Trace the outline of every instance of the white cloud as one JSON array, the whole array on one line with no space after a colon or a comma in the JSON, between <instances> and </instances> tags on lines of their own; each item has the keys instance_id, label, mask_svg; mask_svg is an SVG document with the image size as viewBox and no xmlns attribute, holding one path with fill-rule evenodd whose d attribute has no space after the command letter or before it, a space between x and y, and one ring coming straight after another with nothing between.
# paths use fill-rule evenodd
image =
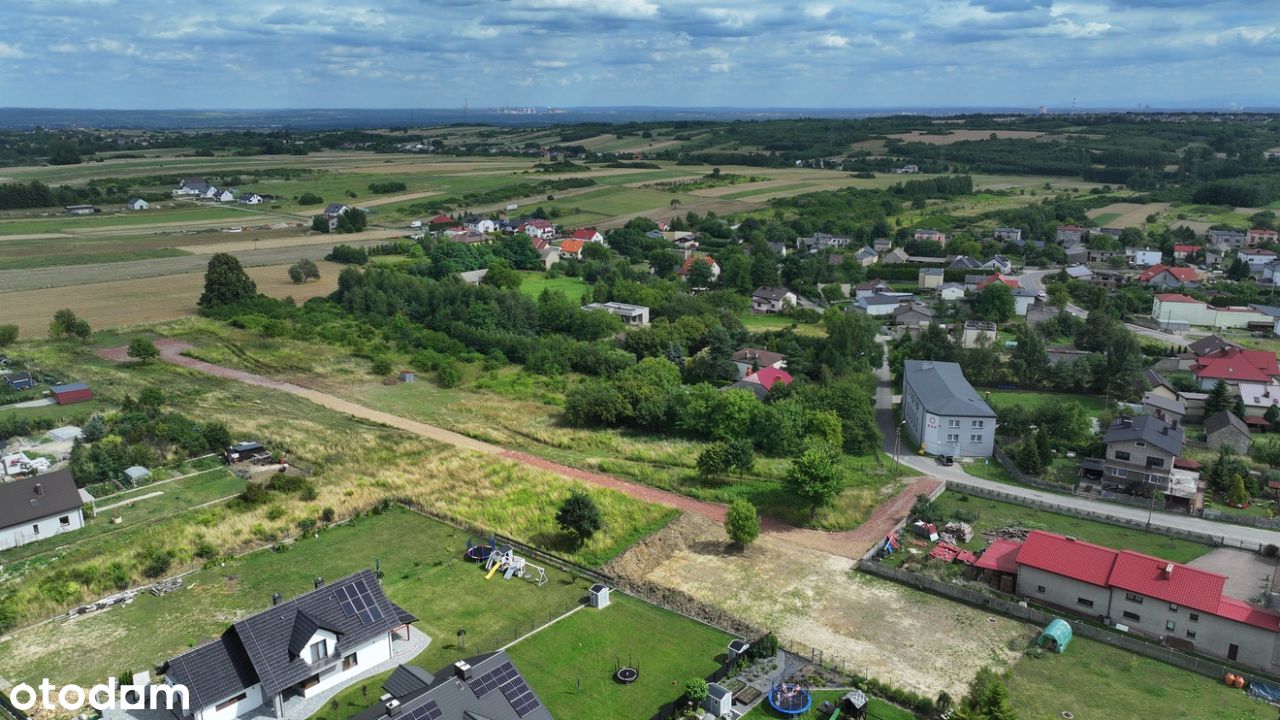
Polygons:
<instances>
[{"instance_id":1,"label":"white cloud","mask_svg":"<svg viewBox=\"0 0 1280 720\"><path fill-rule=\"evenodd\" d=\"M849 45L849 41L846 37L833 33L829 33L820 37L818 41L819 45L829 48L844 48Z\"/></svg>"},{"instance_id":2,"label":"white cloud","mask_svg":"<svg viewBox=\"0 0 1280 720\"><path fill-rule=\"evenodd\" d=\"M18 59L26 57L26 53L22 50L21 46L2 42L0 42L0 59Z\"/></svg>"},{"instance_id":3,"label":"white cloud","mask_svg":"<svg viewBox=\"0 0 1280 720\"><path fill-rule=\"evenodd\" d=\"M708 70L713 73L729 73L732 68L732 63L714 63L708 66Z\"/></svg>"}]
</instances>

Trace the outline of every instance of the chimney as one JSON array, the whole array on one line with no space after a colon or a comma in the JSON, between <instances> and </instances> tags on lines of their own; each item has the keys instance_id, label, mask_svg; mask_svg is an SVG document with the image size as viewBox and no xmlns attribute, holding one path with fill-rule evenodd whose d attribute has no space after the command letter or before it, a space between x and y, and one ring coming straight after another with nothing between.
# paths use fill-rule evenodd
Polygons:
<instances>
[{"instance_id":1,"label":"chimney","mask_svg":"<svg viewBox=\"0 0 1280 720\"><path fill-rule=\"evenodd\" d=\"M1074 536L1065 536L1065 539L1070 542L1076 542L1077 538Z\"/></svg>"},{"instance_id":2,"label":"chimney","mask_svg":"<svg viewBox=\"0 0 1280 720\"><path fill-rule=\"evenodd\" d=\"M44 492L42 483L36 483L34 486L34 494L38 497L44 496Z\"/></svg>"},{"instance_id":3,"label":"chimney","mask_svg":"<svg viewBox=\"0 0 1280 720\"><path fill-rule=\"evenodd\" d=\"M464 660L460 660L454 664L455 674L458 679L469 680L472 675L472 666Z\"/></svg>"},{"instance_id":4,"label":"chimney","mask_svg":"<svg viewBox=\"0 0 1280 720\"><path fill-rule=\"evenodd\" d=\"M324 586L324 580L322 576L318 576L313 580L314 589L318 590Z\"/></svg>"},{"instance_id":5,"label":"chimney","mask_svg":"<svg viewBox=\"0 0 1280 720\"><path fill-rule=\"evenodd\" d=\"M272 597L272 602L273 606L278 606L282 601L282 596L278 593L274 593Z\"/></svg>"},{"instance_id":6,"label":"chimney","mask_svg":"<svg viewBox=\"0 0 1280 720\"><path fill-rule=\"evenodd\" d=\"M388 716L394 716L399 714L401 704L399 700L393 699L385 704L385 708Z\"/></svg>"},{"instance_id":7,"label":"chimney","mask_svg":"<svg viewBox=\"0 0 1280 720\"><path fill-rule=\"evenodd\" d=\"M1163 577L1168 580L1171 577L1174 566L1173 563L1167 563L1163 570Z\"/></svg>"}]
</instances>

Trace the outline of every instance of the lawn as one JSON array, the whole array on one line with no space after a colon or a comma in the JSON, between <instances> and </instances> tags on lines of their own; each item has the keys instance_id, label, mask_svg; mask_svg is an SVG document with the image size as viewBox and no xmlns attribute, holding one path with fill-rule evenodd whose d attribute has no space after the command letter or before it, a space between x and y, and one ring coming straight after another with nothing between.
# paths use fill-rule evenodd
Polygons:
<instances>
[{"instance_id":1,"label":"lawn","mask_svg":"<svg viewBox=\"0 0 1280 720\"><path fill-rule=\"evenodd\" d=\"M580 301L590 285L580 278L563 276L559 277L548 277L543 273L534 271L520 272L524 279L520 287L522 293L535 299L546 289L558 290L562 291L573 301Z\"/></svg>"},{"instance_id":2,"label":"lawn","mask_svg":"<svg viewBox=\"0 0 1280 720\"><path fill-rule=\"evenodd\" d=\"M0 409L0 419L11 417L34 418L52 418L58 425L81 424L96 412L103 411L114 405L103 400L95 399L84 402L68 405L49 405L34 407Z\"/></svg>"},{"instance_id":3,"label":"lawn","mask_svg":"<svg viewBox=\"0 0 1280 720\"><path fill-rule=\"evenodd\" d=\"M739 317L746 329L754 333L768 332L791 328L798 334L817 337L825 336L826 332L824 326L820 324L807 324L799 323L789 316L780 314L769 314L747 313Z\"/></svg>"},{"instance_id":4,"label":"lawn","mask_svg":"<svg viewBox=\"0 0 1280 720\"><path fill-rule=\"evenodd\" d=\"M680 695L686 680L707 675L718 667L732 636L627 596L614 593L611 605L603 610L584 609L510 648L509 653L556 720L646 720ZM618 662L638 667L640 678L627 687L613 682L612 675Z\"/></svg>"},{"instance_id":5,"label":"lawn","mask_svg":"<svg viewBox=\"0 0 1280 720\"><path fill-rule=\"evenodd\" d=\"M1107 411L1105 399L1094 395L1022 390L1004 390L992 388L982 388L978 391L989 396L990 404L994 407L1005 405L1020 405L1032 411L1043 406L1073 401L1081 404L1090 416L1096 417Z\"/></svg>"},{"instance_id":6,"label":"lawn","mask_svg":"<svg viewBox=\"0 0 1280 720\"><path fill-rule=\"evenodd\" d=\"M813 699L813 708L808 712L794 716L786 716L772 709L765 699L744 716L742 720L763 720L767 718L802 720L828 720L828 716L820 714L818 710L822 703L829 701L837 705L847 690L817 690L812 693ZM874 697L869 697L868 710L868 720L916 720L917 716L911 712Z\"/></svg>"},{"instance_id":7,"label":"lawn","mask_svg":"<svg viewBox=\"0 0 1280 720\"><path fill-rule=\"evenodd\" d=\"M1090 219L1098 226L1105 226L1109 223L1121 217L1121 213L1116 212L1100 213Z\"/></svg>"},{"instance_id":8,"label":"lawn","mask_svg":"<svg viewBox=\"0 0 1280 720\"><path fill-rule=\"evenodd\" d=\"M1020 719L1033 720L1063 717L1062 713L1069 712L1081 720L1097 718L1159 718L1166 720L1272 720L1277 710L1262 702L1248 698L1242 691L1227 688L1219 681L1076 636L1063 654L1046 653L1042 658L1026 657L1016 664L1007 683L1011 705Z\"/></svg>"},{"instance_id":9,"label":"lawn","mask_svg":"<svg viewBox=\"0 0 1280 720\"><path fill-rule=\"evenodd\" d=\"M310 590L314 576L336 579L380 562L386 594L395 602L419 618L414 629L432 635L433 641L417 662L434 671L465 655L492 650L573 607L585 593L586 584L548 566L550 582L540 587L525 581L485 580L481 569L463 559L467 534L410 511L395 507L383 514L370 516L285 546L281 552L262 551L188 575L183 590L160 597L144 593L129 605L67 623L59 621L16 633L0 645L0 674L14 682L52 678L56 684L77 683L85 686L127 669L140 671L216 636L231 622L269 607L273 592L289 598ZM455 646L456 629L467 629L466 653Z\"/></svg>"},{"instance_id":10,"label":"lawn","mask_svg":"<svg viewBox=\"0 0 1280 720\"><path fill-rule=\"evenodd\" d=\"M1208 552L1210 547L1190 541L1107 524L1012 504L949 492L945 492L935 501L946 519L955 518L957 513L977 514L977 519L971 523L976 531L973 540L964 545L973 550L984 548L987 543L982 533L996 528L1014 525L1078 537L1082 540L1117 549L1129 549L1181 563L1187 562Z\"/></svg>"}]
</instances>

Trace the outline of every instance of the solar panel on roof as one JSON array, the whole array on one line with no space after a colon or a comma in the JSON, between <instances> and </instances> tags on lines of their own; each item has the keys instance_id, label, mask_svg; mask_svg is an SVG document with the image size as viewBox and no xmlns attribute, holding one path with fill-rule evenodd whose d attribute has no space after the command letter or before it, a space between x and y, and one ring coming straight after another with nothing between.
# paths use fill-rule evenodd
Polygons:
<instances>
[{"instance_id":1,"label":"solar panel on roof","mask_svg":"<svg viewBox=\"0 0 1280 720\"><path fill-rule=\"evenodd\" d=\"M519 676L511 662L506 662L489 672L473 680L469 685L475 695L480 698L494 689Z\"/></svg>"},{"instance_id":2,"label":"solar panel on roof","mask_svg":"<svg viewBox=\"0 0 1280 720\"><path fill-rule=\"evenodd\" d=\"M519 717L523 717L539 707L540 703L523 678L518 675L500 688L502 692Z\"/></svg>"},{"instance_id":3,"label":"solar panel on roof","mask_svg":"<svg viewBox=\"0 0 1280 720\"><path fill-rule=\"evenodd\" d=\"M443 715L436 701L432 700L406 714L403 720L439 720Z\"/></svg>"},{"instance_id":4,"label":"solar panel on roof","mask_svg":"<svg viewBox=\"0 0 1280 720\"><path fill-rule=\"evenodd\" d=\"M357 617L362 625L367 625L383 618L382 610L376 603L366 583L362 580L357 580L347 585L337 588L335 595L345 617Z\"/></svg>"}]
</instances>

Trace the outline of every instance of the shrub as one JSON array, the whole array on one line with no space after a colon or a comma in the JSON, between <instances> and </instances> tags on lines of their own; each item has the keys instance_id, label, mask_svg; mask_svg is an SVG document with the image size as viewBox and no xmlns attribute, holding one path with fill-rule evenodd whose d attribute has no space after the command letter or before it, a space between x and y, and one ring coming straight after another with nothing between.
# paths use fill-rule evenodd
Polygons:
<instances>
[{"instance_id":1,"label":"shrub","mask_svg":"<svg viewBox=\"0 0 1280 720\"><path fill-rule=\"evenodd\" d=\"M286 513L286 511L284 507L280 505L273 505L267 510L266 515L267 519L273 521L278 520L284 517Z\"/></svg>"},{"instance_id":2,"label":"shrub","mask_svg":"<svg viewBox=\"0 0 1280 720\"><path fill-rule=\"evenodd\" d=\"M326 506L321 512L321 520L327 523L332 523L336 516L334 508Z\"/></svg>"},{"instance_id":3,"label":"shrub","mask_svg":"<svg viewBox=\"0 0 1280 720\"><path fill-rule=\"evenodd\" d=\"M324 199L319 195L311 192L307 192L300 195L297 201L299 205L318 205L324 203Z\"/></svg>"},{"instance_id":4,"label":"shrub","mask_svg":"<svg viewBox=\"0 0 1280 720\"><path fill-rule=\"evenodd\" d=\"M461 373L457 363L452 361L448 361L440 365L437 374L437 381L440 387L445 388L452 388L457 386L461 381Z\"/></svg>"},{"instance_id":5,"label":"shrub","mask_svg":"<svg viewBox=\"0 0 1280 720\"><path fill-rule=\"evenodd\" d=\"M725 529L732 541L740 547L746 547L758 537L760 528L758 512L755 506L745 498L736 498L729 506L726 514Z\"/></svg>"},{"instance_id":6,"label":"shrub","mask_svg":"<svg viewBox=\"0 0 1280 720\"><path fill-rule=\"evenodd\" d=\"M772 658L776 655L778 648L778 642L776 637L771 631L751 645L747 653L750 658L754 660Z\"/></svg>"},{"instance_id":7,"label":"shrub","mask_svg":"<svg viewBox=\"0 0 1280 720\"><path fill-rule=\"evenodd\" d=\"M385 357L378 357L373 360L371 367L372 374L379 376L384 376L391 373L392 367L390 360Z\"/></svg>"},{"instance_id":8,"label":"shrub","mask_svg":"<svg viewBox=\"0 0 1280 720\"><path fill-rule=\"evenodd\" d=\"M171 566L173 558L172 551L155 547L144 549L139 558L141 566L141 572L145 577L154 578L164 575Z\"/></svg>"},{"instance_id":9,"label":"shrub","mask_svg":"<svg viewBox=\"0 0 1280 720\"><path fill-rule=\"evenodd\" d=\"M709 690L708 684L706 680L702 678L694 678L687 681L684 690L684 697L690 702L696 705L701 703L707 697Z\"/></svg>"}]
</instances>

